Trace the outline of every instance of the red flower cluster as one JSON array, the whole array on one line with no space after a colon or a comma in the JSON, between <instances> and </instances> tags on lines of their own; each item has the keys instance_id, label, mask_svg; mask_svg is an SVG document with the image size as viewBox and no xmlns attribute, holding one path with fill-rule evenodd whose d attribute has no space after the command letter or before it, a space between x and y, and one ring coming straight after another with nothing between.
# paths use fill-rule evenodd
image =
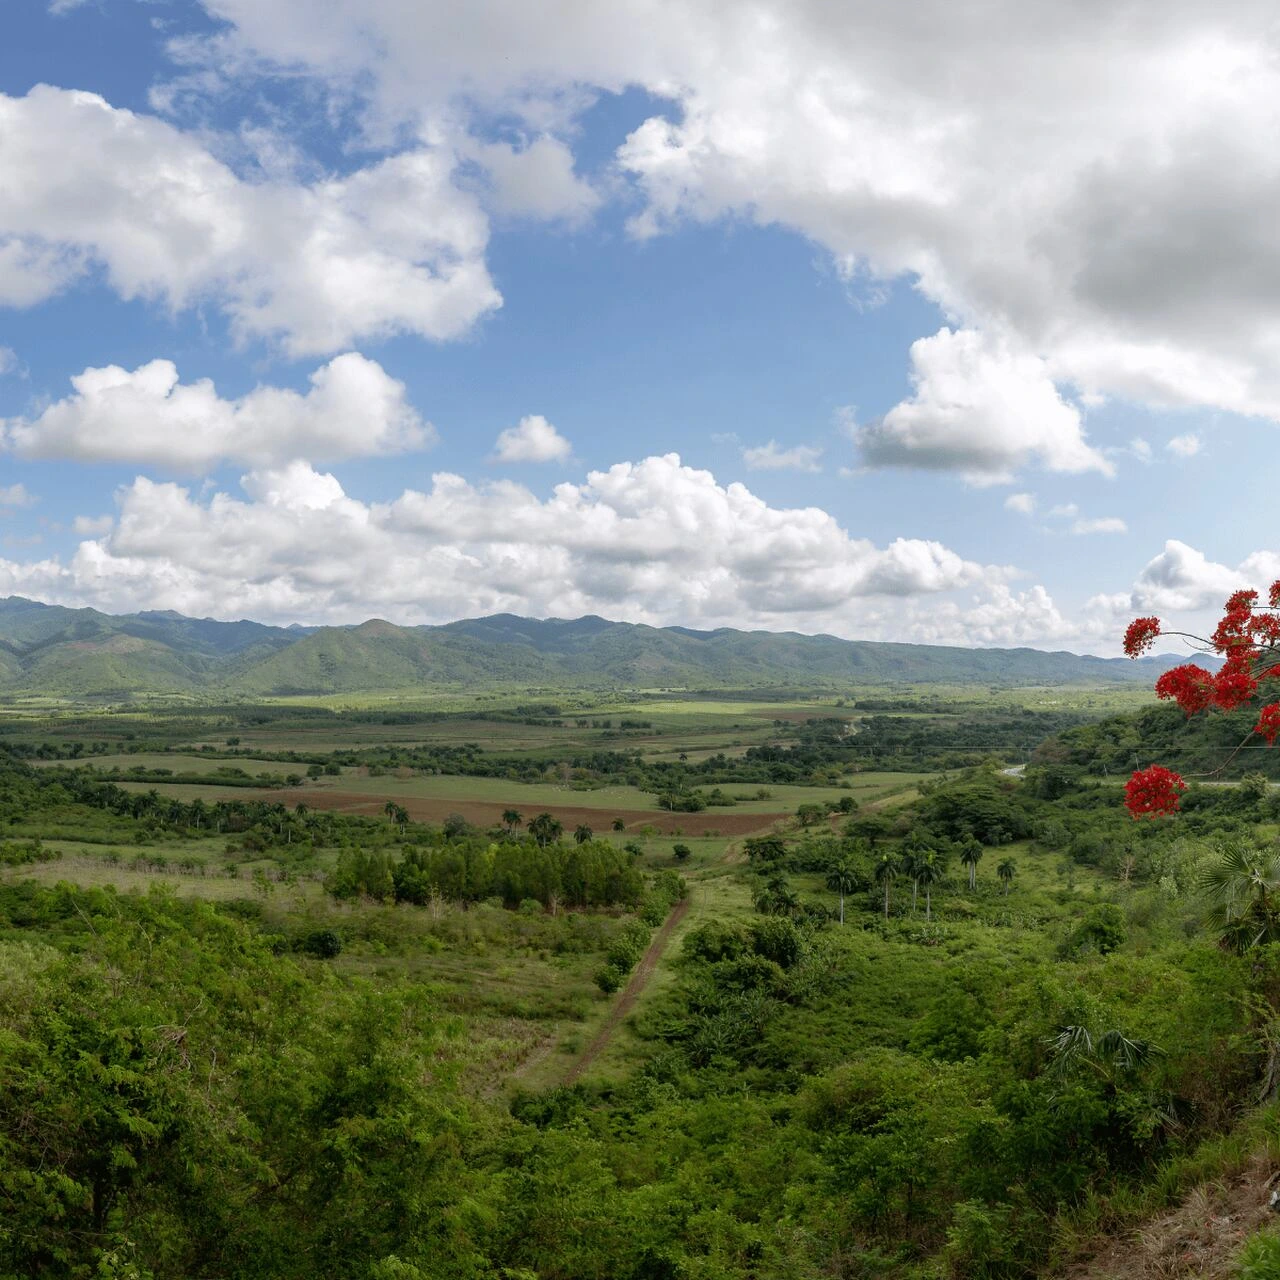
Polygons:
<instances>
[{"instance_id":1,"label":"red flower cluster","mask_svg":"<svg viewBox=\"0 0 1280 1280\"><path fill-rule=\"evenodd\" d=\"M1266 738L1269 746L1274 746L1277 735L1280 731L1280 703L1271 703L1261 708L1258 721L1253 731L1257 734Z\"/></svg>"},{"instance_id":2,"label":"red flower cluster","mask_svg":"<svg viewBox=\"0 0 1280 1280\"><path fill-rule=\"evenodd\" d=\"M1160 623L1157 617L1136 618L1128 627L1124 636L1123 647L1125 654L1132 658L1138 657L1152 646L1160 633Z\"/></svg>"},{"instance_id":3,"label":"red flower cluster","mask_svg":"<svg viewBox=\"0 0 1280 1280\"><path fill-rule=\"evenodd\" d=\"M1135 771L1125 786L1125 805L1134 819L1144 816L1151 818L1178 811L1180 802L1180 796L1187 786L1181 776L1159 765L1154 765L1145 770Z\"/></svg>"},{"instance_id":4,"label":"red flower cluster","mask_svg":"<svg viewBox=\"0 0 1280 1280\"><path fill-rule=\"evenodd\" d=\"M1188 716L1204 710L1215 700L1215 683L1212 673L1194 664L1186 664L1170 669L1162 674L1156 682L1155 691L1160 699L1175 700Z\"/></svg>"},{"instance_id":5,"label":"red flower cluster","mask_svg":"<svg viewBox=\"0 0 1280 1280\"><path fill-rule=\"evenodd\" d=\"M1158 698L1175 700L1188 716L1216 707L1227 712L1245 705L1255 697L1261 679L1280 679L1280 579L1268 589L1268 606L1258 605L1259 593L1248 589L1237 591L1227 600L1222 617L1210 639L1198 641L1206 649L1221 655L1225 660L1216 675L1190 662L1168 670L1158 678L1155 688ZM1176 812L1184 783L1180 776L1158 765L1134 773L1126 788L1126 805L1134 818ZM1123 646L1127 656L1136 657L1150 649L1161 632L1160 620L1152 616L1135 619L1125 631ZM1253 731L1273 746L1280 735L1280 701L1263 707Z\"/></svg>"}]
</instances>

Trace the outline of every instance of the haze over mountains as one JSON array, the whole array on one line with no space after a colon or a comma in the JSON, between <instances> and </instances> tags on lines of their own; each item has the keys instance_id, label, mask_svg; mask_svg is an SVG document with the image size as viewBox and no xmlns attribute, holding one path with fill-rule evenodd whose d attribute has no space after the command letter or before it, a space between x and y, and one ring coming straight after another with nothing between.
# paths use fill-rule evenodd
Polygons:
<instances>
[{"instance_id":1,"label":"haze over mountains","mask_svg":"<svg viewBox=\"0 0 1280 1280\"><path fill-rule=\"evenodd\" d=\"M401 627L379 619L348 627L301 628L189 618L169 611L116 616L10 597L0 600L0 691L102 696L147 692L270 695L406 691L428 685L473 686L507 683L530 686L730 688L769 685L829 685L907 682L1039 684L1135 680L1147 682L1178 658L1158 657L1135 662L1029 649L976 649L847 640L787 633L660 628L587 617L571 620L539 620L500 615L433 626Z\"/></svg>"}]
</instances>

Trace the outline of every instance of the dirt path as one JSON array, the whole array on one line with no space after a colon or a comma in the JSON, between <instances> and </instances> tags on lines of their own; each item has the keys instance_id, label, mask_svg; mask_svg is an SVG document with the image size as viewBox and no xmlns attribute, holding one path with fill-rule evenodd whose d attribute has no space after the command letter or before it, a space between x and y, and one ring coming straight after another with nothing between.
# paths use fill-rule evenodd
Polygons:
<instances>
[{"instance_id":1,"label":"dirt path","mask_svg":"<svg viewBox=\"0 0 1280 1280\"><path fill-rule=\"evenodd\" d=\"M690 898L686 897L677 904L652 940L621 994L614 1004L596 1035L565 1077L565 1086L572 1085L594 1061L606 1046L618 1027L634 1006L638 997L651 979L674 929L689 909Z\"/></svg>"}]
</instances>

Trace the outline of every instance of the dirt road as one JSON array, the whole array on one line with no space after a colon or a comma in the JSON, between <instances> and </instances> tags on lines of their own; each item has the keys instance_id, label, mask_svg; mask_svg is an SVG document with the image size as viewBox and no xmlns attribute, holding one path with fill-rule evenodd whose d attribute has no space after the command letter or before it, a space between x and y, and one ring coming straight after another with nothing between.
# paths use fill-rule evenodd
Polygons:
<instances>
[{"instance_id":1,"label":"dirt road","mask_svg":"<svg viewBox=\"0 0 1280 1280\"><path fill-rule=\"evenodd\" d=\"M596 1035L586 1049L574 1064L565 1078L565 1086L572 1085L594 1061L606 1046L618 1027L631 1010L640 994L651 979L673 931L688 910L690 899L686 897L677 904L657 932L622 992L614 1004Z\"/></svg>"}]
</instances>

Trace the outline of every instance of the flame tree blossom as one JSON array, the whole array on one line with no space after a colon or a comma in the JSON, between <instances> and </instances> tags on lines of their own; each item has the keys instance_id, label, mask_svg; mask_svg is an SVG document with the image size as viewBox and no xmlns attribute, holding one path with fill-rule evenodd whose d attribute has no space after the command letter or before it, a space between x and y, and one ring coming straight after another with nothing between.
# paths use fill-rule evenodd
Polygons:
<instances>
[{"instance_id":1,"label":"flame tree blossom","mask_svg":"<svg viewBox=\"0 0 1280 1280\"><path fill-rule=\"evenodd\" d=\"M1191 662L1169 669L1158 678L1154 687L1158 697L1175 701L1188 716L1212 710L1230 711L1252 702L1262 680L1280 678L1280 579L1270 586L1266 605L1259 605L1259 592L1243 588L1230 596L1212 636L1208 639L1182 632L1165 631L1158 617L1138 617L1126 629L1122 648L1129 657L1136 658L1149 651L1159 636L1182 635L1204 652L1219 655L1224 661L1215 674ZM1158 817L1176 812L1186 784L1179 775L1158 764L1134 772L1126 786L1125 803L1132 817ZM1273 746L1280 731L1280 701L1261 706L1258 720L1251 731Z\"/></svg>"}]
</instances>

